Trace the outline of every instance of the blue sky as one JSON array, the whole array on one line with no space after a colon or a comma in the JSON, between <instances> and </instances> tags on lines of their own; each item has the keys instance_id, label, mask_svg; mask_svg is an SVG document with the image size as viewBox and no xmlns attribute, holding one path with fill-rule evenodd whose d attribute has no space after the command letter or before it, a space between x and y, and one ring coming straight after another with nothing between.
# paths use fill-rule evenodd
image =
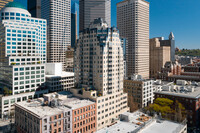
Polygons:
<instances>
[{"instance_id":1,"label":"blue sky","mask_svg":"<svg viewBox=\"0 0 200 133\"><path fill-rule=\"evenodd\" d=\"M186 48L191 49L196 48L200 48L200 0L146 0L150 2L150 38L161 36L163 36L167 38L170 32L174 32L176 42L176 46L180 48ZM112 25L116 26L116 3L117 3L123 0L112 0ZM21 2L25 5L26 5L26 0L14 0Z\"/></svg>"}]
</instances>

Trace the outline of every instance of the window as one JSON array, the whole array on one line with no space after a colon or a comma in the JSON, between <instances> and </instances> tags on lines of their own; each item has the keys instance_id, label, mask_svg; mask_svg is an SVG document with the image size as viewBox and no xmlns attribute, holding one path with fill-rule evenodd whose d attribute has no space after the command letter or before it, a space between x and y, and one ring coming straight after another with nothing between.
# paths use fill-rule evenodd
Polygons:
<instances>
[{"instance_id":1,"label":"window","mask_svg":"<svg viewBox=\"0 0 200 133\"><path fill-rule=\"evenodd\" d=\"M5 100L4 102L4 106L5 105L9 104L9 100Z\"/></svg>"}]
</instances>

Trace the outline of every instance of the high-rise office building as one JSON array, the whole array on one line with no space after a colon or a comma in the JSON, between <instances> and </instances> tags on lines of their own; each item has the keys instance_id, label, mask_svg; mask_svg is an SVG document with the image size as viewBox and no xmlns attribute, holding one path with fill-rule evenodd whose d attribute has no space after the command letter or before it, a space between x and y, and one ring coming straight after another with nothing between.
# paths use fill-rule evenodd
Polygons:
<instances>
[{"instance_id":1,"label":"high-rise office building","mask_svg":"<svg viewBox=\"0 0 200 133\"><path fill-rule=\"evenodd\" d=\"M117 4L117 26L119 30L120 36L120 37L125 38L127 38L128 42L127 59L127 76L131 76L133 74L141 75L144 79L149 77L149 3L144 0L125 0Z\"/></svg>"},{"instance_id":2,"label":"high-rise office building","mask_svg":"<svg viewBox=\"0 0 200 133\"><path fill-rule=\"evenodd\" d=\"M41 0L27 0L27 4L28 10L30 13L32 17L41 18Z\"/></svg>"},{"instance_id":3,"label":"high-rise office building","mask_svg":"<svg viewBox=\"0 0 200 133\"><path fill-rule=\"evenodd\" d=\"M97 130L107 126L114 122L118 118L120 114L129 110L127 106L127 94L123 92L124 67L122 41L119 37L119 31L115 28L109 28L107 24L103 20L99 18L94 20L87 29L85 29L79 34L79 38L75 52L75 78L78 88L70 90L76 95L83 98L88 98L96 101L97 107L98 118L97 119Z\"/></svg>"},{"instance_id":4,"label":"high-rise office building","mask_svg":"<svg viewBox=\"0 0 200 133\"><path fill-rule=\"evenodd\" d=\"M105 20L109 27L111 27L111 0L79 0L80 14L80 31L84 30L84 29L88 28L88 27L91 21L92 23L94 19L101 18L104 20Z\"/></svg>"},{"instance_id":5,"label":"high-rise office building","mask_svg":"<svg viewBox=\"0 0 200 133\"><path fill-rule=\"evenodd\" d=\"M0 0L0 10L8 3L14 1L12 0Z\"/></svg>"},{"instance_id":6,"label":"high-rise office building","mask_svg":"<svg viewBox=\"0 0 200 133\"><path fill-rule=\"evenodd\" d=\"M71 47L74 48L77 40L78 39L79 29L79 5L76 3L74 3L71 8Z\"/></svg>"},{"instance_id":7,"label":"high-rise office building","mask_svg":"<svg viewBox=\"0 0 200 133\"><path fill-rule=\"evenodd\" d=\"M168 61L170 61L170 56L171 58L170 54L171 54L170 50L170 46L161 46L160 40L163 40L162 36L161 38L154 38L150 39L150 50L149 48L150 52L150 78L156 78L154 79L158 78L158 73L161 72L161 68L164 67L165 63Z\"/></svg>"},{"instance_id":8,"label":"high-rise office building","mask_svg":"<svg viewBox=\"0 0 200 133\"><path fill-rule=\"evenodd\" d=\"M175 38L173 33L171 32L170 32L168 40L164 40L164 38L160 40L160 45L163 46L170 46L170 61L175 61Z\"/></svg>"},{"instance_id":9,"label":"high-rise office building","mask_svg":"<svg viewBox=\"0 0 200 133\"><path fill-rule=\"evenodd\" d=\"M56 63L61 62L65 67L65 53L67 49L67 47L71 45L71 0L58 0L60 1L52 0L42 0L41 7L41 18L43 18L47 20L47 40L48 38L47 45L47 61L50 63Z\"/></svg>"},{"instance_id":10,"label":"high-rise office building","mask_svg":"<svg viewBox=\"0 0 200 133\"><path fill-rule=\"evenodd\" d=\"M11 101L5 98L0 97L6 101L0 101L0 103L7 103L2 105L0 109L2 112L1 115L8 112L9 108L14 107L12 105L6 108L2 107L8 104L13 104L17 101L18 103L21 99L18 100L14 98L22 96L24 92L27 97L29 94L27 93L31 92L35 93L36 90L39 91L40 87L45 81L45 74L46 52L46 20L42 19L33 18L29 12L23 6L16 2L11 2L6 5L6 7L1 10L0 15L0 75L0 86L3 96L12 95L16 95L16 97L13 96ZM30 94L32 98L33 94ZM27 98L25 97L23 100ZM5 112L1 110L5 110Z\"/></svg>"}]
</instances>

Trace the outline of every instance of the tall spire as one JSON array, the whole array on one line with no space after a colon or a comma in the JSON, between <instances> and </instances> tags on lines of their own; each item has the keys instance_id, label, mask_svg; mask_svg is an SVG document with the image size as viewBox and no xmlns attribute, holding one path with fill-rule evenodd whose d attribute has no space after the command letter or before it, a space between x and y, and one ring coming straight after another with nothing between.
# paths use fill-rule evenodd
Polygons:
<instances>
[{"instance_id":1,"label":"tall spire","mask_svg":"<svg viewBox=\"0 0 200 133\"><path fill-rule=\"evenodd\" d=\"M170 40L174 40L175 37L174 36L173 32L170 32L169 39Z\"/></svg>"}]
</instances>

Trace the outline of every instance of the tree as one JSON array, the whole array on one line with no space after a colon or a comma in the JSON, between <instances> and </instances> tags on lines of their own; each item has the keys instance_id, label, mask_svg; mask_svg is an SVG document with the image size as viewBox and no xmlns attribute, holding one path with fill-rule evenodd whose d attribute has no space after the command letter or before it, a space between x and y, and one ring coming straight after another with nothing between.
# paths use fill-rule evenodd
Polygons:
<instances>
[{"instance_id":1,"label":"tree","mask_svg":"<svg viewBox=\"0 0 200 133\"><path fill-rule=\"evenodd\" d=\"M4 87L3 90L4 95L11 95L12 93L13 92L6 87Z\"/></svg>"},{"instance_id":2,"label":"tree","mask_svg":"<svg viewBox=\"0 0 200 133\"><path fill-rule=\"evenodd\" d=\"M154 103L144 109L148 110L152 115L154 111L155 112L158 114L161 114L162 118L168 119L172 119L176 121L180 122L184 120L186 116L185 108L182 104L177 101L175 101L175 102L169 99L165 98L159 98L155 99Z\"/></svg>"}]
</instances>

